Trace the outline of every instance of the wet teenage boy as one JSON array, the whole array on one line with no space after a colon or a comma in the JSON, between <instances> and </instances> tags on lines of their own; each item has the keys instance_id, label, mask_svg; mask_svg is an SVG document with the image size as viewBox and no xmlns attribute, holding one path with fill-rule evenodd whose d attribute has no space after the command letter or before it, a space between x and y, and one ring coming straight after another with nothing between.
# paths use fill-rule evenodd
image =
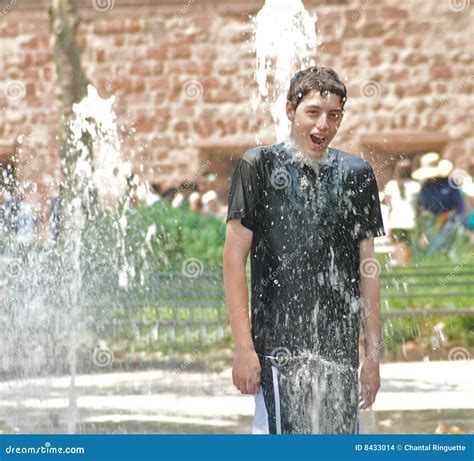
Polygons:
<instances>
[{"instance_id":1,"label":"wet teenage boy","mask_svg":"<svg viewBox=\"0 0 474 461\"><path fill-rule=\"evenodd\" d=\"M380 332L378 264L375 260L373 238L384 234L376 181L371 167L365 160L329 146L341 124L347 89L333 70L315 66L299 72L291 79L286 110L292 126L288 142L249 150L238 160L230 189L224 257L224 275L225 291L234 342L233 383L243 393L254 394L256 404L253 433L354 433L358 431L358 409L371 407L380 385L379 366ZM360 323L365 327L365 358L358 377L359 356L358 349ZM246 262L249 255L251 268L251 315L249 319Z\"/></svg>"}]
</instances>

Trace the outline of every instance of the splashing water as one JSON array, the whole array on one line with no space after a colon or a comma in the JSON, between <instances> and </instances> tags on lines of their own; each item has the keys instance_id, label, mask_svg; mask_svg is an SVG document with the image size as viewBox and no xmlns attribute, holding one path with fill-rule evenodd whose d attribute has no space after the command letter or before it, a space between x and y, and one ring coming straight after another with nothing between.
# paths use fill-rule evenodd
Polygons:
<instances>
[{"instance_id":1,"label":"splashing water","mask_svg":"<svg viewBox=\"0 0 474 461\"><path fill-rule=\"evenodd\" d=\"M0 375L19 378L21 384L11 389L20 411L25 398L40 402L55 375L69 373L70 384L62 398L67 404L64 424L69 433L77 432L78 406L75 382L78 368L94 369L92 348L96 346L97 328L101 328L101 322L115 314L110 307L102 310L97 303L97 292L109 297L120 287L127 287L129 278L135 276L133 263L129 262L125 245L126 215L128 208L126 199L131 171L130 162L123 160L113 106L114 98L102 99L94 87L89 86L87 96L73 107L74 116L71 122L69 143L77 154L75 162L71 162L72 171L68 171L74 189L64 204L65 225L57 239L44 240L37 232L28 242L16 235L3 235L2 273L2 281L0 326L2 333L0 340ZM26 420L17 414L2 415L3 423L10 427L21 427L22 432L35 432L38 427L56 432L61 407L47 412L34 414ZM98 213L87 219L86 212L91 205L87 198L96 190ZM156 232L155 224L148 232L142 245L149 245ZM136 188L148 189L135 177L133 184ZM40 385L32 378L48 376ZM93 161L89 145L85 145L88 139L92 141Z\"/></svg>"},{"instance_id":2,"label":"splashing water","mask_svg":"<svg viewBox=\"0 0 474 461\"><path fill-rule=\"evenodd\" d=\"M116 116L112 109L115 100L114 96L103 100L92 85L88 85L87 96L72 107L75 116L71 126L73 146L79 147L81 153L74 174L82 177L88 187L95 187L99 193L99 205L104 206L113 206L126 190L127 186L126 180L131 174L131 167L130 162L124 160L121 154L121 147L116 125ZM87 132L93 141L92 145L94 154L92 163L87 161L89 153L87 148L81 140L83 132Z\"/></svg>"},{"instance_id":3,"label":"splashing water","mask_svg":"<svg viewBox=\"0 0 474 461\"><path fill-rule=\"evenodd\" d=\"M337 354L331 355L326 349L327 337L335 338L334 348L340 348L342 344L357 342L360 302L357 292L352 293L348 288L355 279L348 280L351 264L347 270L343 267L340 249L328 235L322 244L324 232L334 223L332 209L336 209L346 216L353 211L352 191L343 189L341 185L348 178L342 176L334 152L319 159L312 159L305 155L293 141L289 139L289 123L286 113L287 93L291 77L298 71L315 65L316 47L318 42L315 30L316 15L310 15L301 1L266 0L264 7L258 13L255 20L256 74L258 94L253 101L253 109L270 112L278 144L264 168L273 168L272 183L276 191L285 190L286 194L267 190L267 202L285 217L281 223L269 222L269 226L275 230L271 234L270 252L287 244L298 234L296 227L309 222L307 240L293 245L294 252L300 255L298 266L279 273L277 287L265 294L278 305L274 309L275 323L279 324L279 318L285 319L284 338L278 337L282 349L297 348L297 352L291 352L287 363L280 366L275 375L281 390L279 397L285 416L280 419L294 433L353 433L357 422L354 417L358 403L358 371L354 363L341 361ZM331 318L334 308L331 296L336 297L348 309L338 317ZM309 330L315 344L304 345L304 327L310 324ZM292 294L300 289L307 294L296 300ZM322 258L316 264L311 259L316 252ZM284 296L286 301L278 303ZM352 229L345 229L348 235Z\"/></svg>"},{"instance_id":4,"label":"splashing water","mask_svg":"<svg viewBox=\"0 0 474 461\"><path fill-rule=\"evenodd\" d=\"M286 94L291 77L298 71L315 64L315 56L318 43L315 26L318 17L309 14L301 0L293 0L289 2L285 0L266 0L264 6L257 15L254 22L256 54L257 61L255 78L258 86L258 94L253 100L254 111L263 105L270 105L270 112L274 125L277 141L283 141L288 137L289 125L285 110Z\"/></svg>"}]
</instances>

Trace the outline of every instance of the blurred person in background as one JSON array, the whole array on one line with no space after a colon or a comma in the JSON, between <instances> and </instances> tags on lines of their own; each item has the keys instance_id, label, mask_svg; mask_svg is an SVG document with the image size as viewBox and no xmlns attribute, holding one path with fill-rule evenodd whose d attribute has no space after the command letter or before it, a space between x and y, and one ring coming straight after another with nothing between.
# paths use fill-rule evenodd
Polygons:
<instances>
[{"instance_id":1,"label":"blurred person in background","mask_svg":"<svg viewBox=\"0 0 474 461\"><path fill-rule=\"evenodd\" d=\"M420 193L419 201L420 211L429 214L426 233L423 246L426 246L427 253L430 254L442 249L451 239L461 223L467 226L467 218L463 199L459 190L449 176L453 170L453 165L449 160L441 159L438 153L433 152L424 155L420 160L420 167L414 172L412 176L414 180L422 181L422 187ZM435 236L435 228L439 219L442 225L439 232Z\"/></svg>"},{"instance_id":2,"label":"blurred person in background","mask_svg":"<svg viewBox=\"0 0 474 461\"><path fill-rule=\"evenodd\" d=\"M403 159L396 162L393 179L388 182L384 189L385 199L389 209L389 215L388 222L389 234L395 243L394 248L394 259L401 264L407 264L411 257L411 249L413 245L413 234L416 227L417 209L417 202L421 187L419 182L411 178L412 170L411 161L407 159Z\"/></svg>"}]
</instances>

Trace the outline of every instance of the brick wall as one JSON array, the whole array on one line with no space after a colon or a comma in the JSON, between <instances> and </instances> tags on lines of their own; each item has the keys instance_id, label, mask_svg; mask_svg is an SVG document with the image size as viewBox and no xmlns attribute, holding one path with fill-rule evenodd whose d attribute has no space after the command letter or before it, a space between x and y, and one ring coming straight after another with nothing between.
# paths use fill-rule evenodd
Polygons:
<instances>
[{"instance_id":1,"label":"brick wall","mask_svg":"<svg viewBox=\"0 0 474 461\"><path fill-rule=\"evenodd\" d=\"M115 107L123 139L123 151L143 178L166 189L207 171L218 172L224 195L232 163L247 148L255 143L255 135L259 130L263 142L273 142L272 133L261 129L265 121L253 114L251 104L255 59L249 15L256 15L263 1L135 1L115 0L113 8L107 8L107 0L79 1L82 18L79 39L83 49L82 62L86 75L104 97L116 95ZM334 146L367 156L377 165L399 154L414 155L431 150L441 150L460 167L465 167L472 158L473 133L469 121L473 119L472 91L474 75L470 37L472 10L468 0L449 0L421 2L415 0L391 1L326 0L305 3L308 9L317 13L321 45L315 52L318 64L332 67L346 80L350 96L346 115ZM55 89L56 71L52 57L46 1L11 0L2 3L0 34L0 107L0 150L2 154L16 150L17 166L16 173L32 200L56 194L58 181L58 144L59 106ZM383 181L390 172L390 167L376 172Z\"/></svg>"}]
</instances>

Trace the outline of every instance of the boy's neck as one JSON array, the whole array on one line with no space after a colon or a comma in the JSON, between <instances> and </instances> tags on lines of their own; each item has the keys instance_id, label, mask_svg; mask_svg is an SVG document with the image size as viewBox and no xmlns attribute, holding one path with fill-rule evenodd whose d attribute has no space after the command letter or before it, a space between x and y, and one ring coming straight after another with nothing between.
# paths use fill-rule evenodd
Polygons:
<instances>
[{"instance_id":1,"label":"boy's neck","mask_svg":"<svg viewBox=\"0 0 474 461\"><path fill-rule=\"evenodd\" d=\"M308 155L304 153L294 139L290 138L285 142L285 146L288 152L294 157L304 163L308 164L321 163L327 160L329 150L329 146L321 152L319 156Z\"/></svg>"}]
</instances>

